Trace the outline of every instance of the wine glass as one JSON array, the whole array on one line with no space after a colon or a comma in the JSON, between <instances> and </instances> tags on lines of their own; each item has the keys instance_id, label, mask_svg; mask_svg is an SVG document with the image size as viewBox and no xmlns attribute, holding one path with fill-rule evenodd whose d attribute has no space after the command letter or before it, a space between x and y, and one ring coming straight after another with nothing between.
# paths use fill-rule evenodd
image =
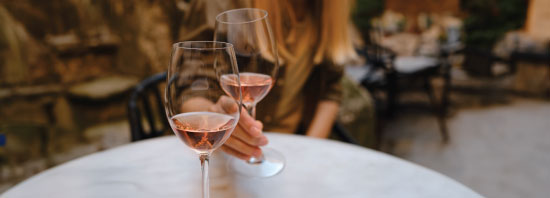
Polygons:
<instances>
[{"instance_id":1,"label":"wine glass","mask_svg":"<svg viewBox=\"0 0 550 198\"><path fill-rule=\"evenodd\" d=\"M253 8L244 8L225 11L217 15L214 37L214 41L221 41L233 44L240 74L240 80L243 104L249 114L255 118L256 104L263 99L274 85L279 66L276 45L267 16L267 11ZM257 177L268 177L273 176L281 172L285 164L285 160L283 156L275 150L267 148L262 148L262 156L258 158L252 157L246 162L232 157L229 163L233 170L242 175Z\"/></svg>"},{"instance_id":2,"label":"wine glass","mask_svg":"<svg viewBox=\"0 0 550 198\"><path fill-rule=\"evenodd\" d=\"M238 70L232 44L222 42L204 41L188 41L174 44L167 76L167 83L165 93L165 104L166 114L173 132L182 141L194 151L199 154L202 172L202 187L203 198L209 198L208 162L210 154L216 149L225 143L236 126L239 119L242 100ZM227 75L236 80L233 85L236 89L230 90L223 90L222 81Z\"/></svg>"}]
</instances>

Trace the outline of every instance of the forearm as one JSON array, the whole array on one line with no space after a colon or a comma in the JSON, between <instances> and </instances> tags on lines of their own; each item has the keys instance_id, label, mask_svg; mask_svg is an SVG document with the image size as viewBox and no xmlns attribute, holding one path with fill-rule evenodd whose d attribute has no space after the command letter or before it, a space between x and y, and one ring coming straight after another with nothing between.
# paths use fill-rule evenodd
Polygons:
<instances>
[{"instance_id":1,"label":"forearm","mask_svg":"<svg viewBox=\"0 0 550 198\"><path fill-rule=\"evenodd\" d=\"M338 102L326 100L319 102L316 108L316 112L310 125L306 133L307 136L322 138L327 138L330 134L333 124L338 114L339 106Z\"/></svg>"}]
</instances>

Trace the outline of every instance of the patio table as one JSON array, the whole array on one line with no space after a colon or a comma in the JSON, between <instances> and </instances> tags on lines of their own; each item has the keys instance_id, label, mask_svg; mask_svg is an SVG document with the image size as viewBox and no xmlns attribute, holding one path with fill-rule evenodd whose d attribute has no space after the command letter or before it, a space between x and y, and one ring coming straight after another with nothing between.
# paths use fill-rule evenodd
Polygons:
<instances>
[{"instance_id":1,"label":"patio table","mask_svg":"<svg viewBox=\"0 0 550 198\"><path fill-rule=\"evenodd\" d=\"M270 178L249 178L237 175L227 168L226 161L230 156L217 152L211 157L210 174L211 197L259 197L263 198L298 197L389 197L428 198L432 197L459 198L477 198L482 196L463 185L437 172L380 152L353 145L330 140L316 139L303 136L266 133L270 142L268 146L281 152L286 157L286 166L282 173ZM51 197L62 198L77 197L81 198L94 197L130 197L134 198L151 197L201 197L200 163L197 155L189 149L173 135L130 144L82 157L45 171L28 179L8 190L0 197L5 198L36 197Z\"/></svg>"}]
</instances>

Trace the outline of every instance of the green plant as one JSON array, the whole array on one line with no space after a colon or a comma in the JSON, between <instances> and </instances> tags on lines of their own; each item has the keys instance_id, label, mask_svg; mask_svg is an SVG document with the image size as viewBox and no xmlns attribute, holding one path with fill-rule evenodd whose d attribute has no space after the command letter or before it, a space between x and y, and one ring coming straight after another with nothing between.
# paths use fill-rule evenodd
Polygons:
<instances>
[{"instance_id":1,"label":"green plant","mask_svg":"<svg viewBox=\"0 0 550 198\"><path fill-rule=\"evenodd\" d=\"M527 1L523 0L460 0L461 8L467 15L464 21L465 43L467 46L484 49L491 49L493 45L509 31L521 28L525 22L527 10Z\"/></svg>"},{"instance_id":2,"label":"green plant","mask_svg":"<svg viewBox=\"0 0 550 198\"><path fill-rule=\"evenodd\" d=\"M371 19L378 16L382 14L384 10L384 0L356 0L354 10L352 16L353 21L360 32L364 35L368 35L368 32L371 27Z\"/></svg>"}]
</instances>

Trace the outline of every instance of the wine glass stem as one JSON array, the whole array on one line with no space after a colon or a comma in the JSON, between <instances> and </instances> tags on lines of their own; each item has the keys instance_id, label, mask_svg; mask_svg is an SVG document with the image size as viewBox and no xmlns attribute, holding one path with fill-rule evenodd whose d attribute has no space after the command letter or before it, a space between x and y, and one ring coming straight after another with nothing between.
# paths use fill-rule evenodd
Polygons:
<instances>
[{"instance_id":1,"label":"wine glass stem","mask_svg":"<svg viewBox=\"0 0 550 198\"><path fill-rule=\"evenodd\" d=\"M245 107L250 116L255 119L256 117L256 105L252 105L248 106L245 106ZM263 153L259 158L253 157L250 158L247 162L250 164L258 164L263 162L264 160L264 158Z\"/></svg>"},{"instance_id":2,"label":"wine glass stem","mask_svg":"<svg viewBox=\"0 0 550 198\"><path fill-rule=\"evenodd\" d=\"M202 174L202 190L203 198L209 198L209 175L208 171L209 167L209 154L200 154L200 158Z\"/></svg>"}]
</instances>

